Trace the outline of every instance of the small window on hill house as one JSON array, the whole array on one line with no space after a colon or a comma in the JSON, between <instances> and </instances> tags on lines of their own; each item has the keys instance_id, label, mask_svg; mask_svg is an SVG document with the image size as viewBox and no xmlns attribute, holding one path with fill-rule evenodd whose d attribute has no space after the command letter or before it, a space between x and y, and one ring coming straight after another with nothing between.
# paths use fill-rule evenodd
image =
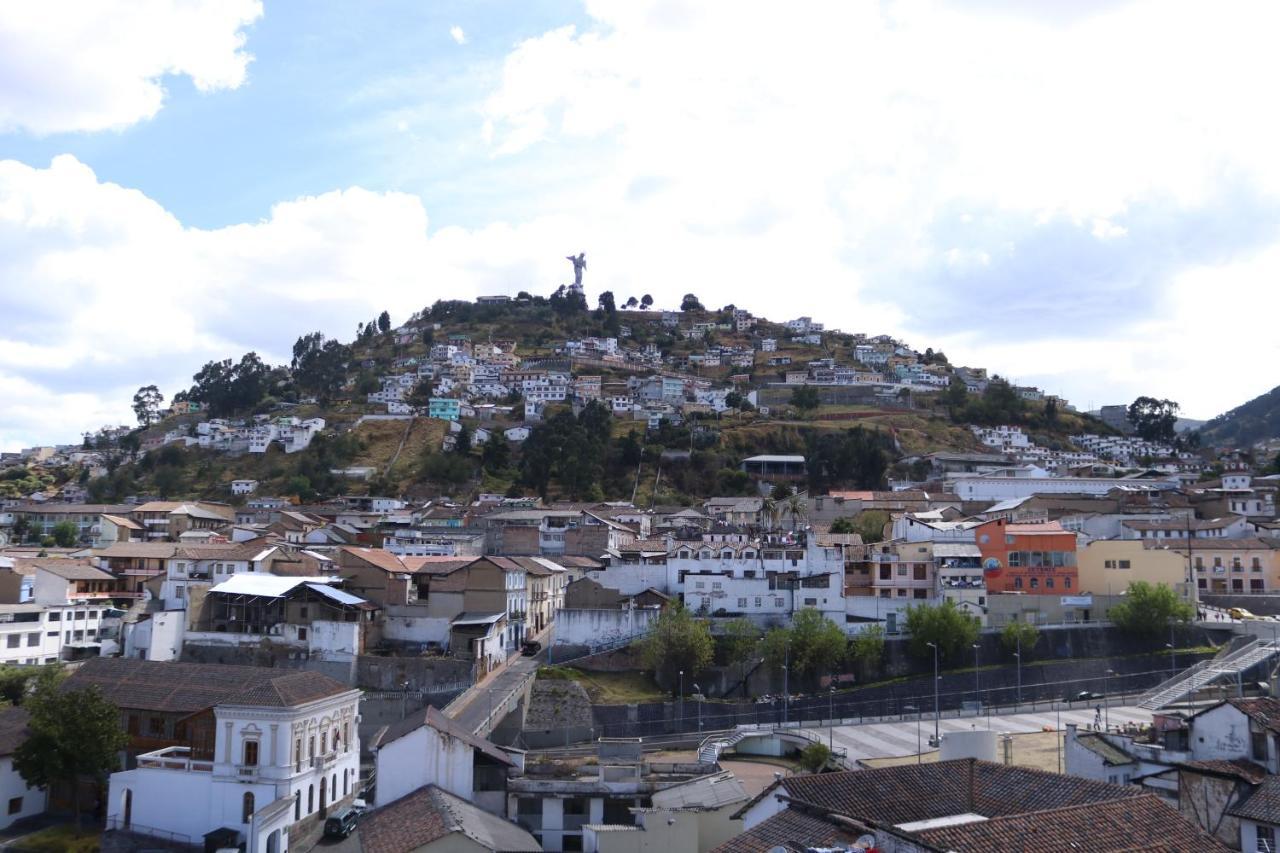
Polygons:
<instances>
[{"instance_id":1,"label":"small window on hill house","mask_svg":"<svg viewBox=\"0 0 1280 853\"><path fill-rule=\"evenodd\" d=\"M247 767L253 767L258 765L259 745L256 740L245 740L243 750L243 765Z\"/></svg>"}]
</instances>

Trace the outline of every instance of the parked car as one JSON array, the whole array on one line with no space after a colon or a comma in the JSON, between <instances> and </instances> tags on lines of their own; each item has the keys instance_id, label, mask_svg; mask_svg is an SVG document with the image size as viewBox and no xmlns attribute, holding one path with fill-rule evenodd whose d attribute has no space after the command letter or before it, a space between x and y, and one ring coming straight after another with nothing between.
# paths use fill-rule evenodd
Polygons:
<instances>
[{"instance_id":1,"label":"parked car","mask_svg":"<svg viewBox=\"0 0 1280 853\"><path fill-rule=\"evenodd\" d=\"M324 825L324 836L332 838L345 838L355 829L360 813L354 808L349 807L327 818Z\"/></svg>"},{"instance_id":2,"label":"parked car","mask_svg":"<svg viewBox=\"0 0 1280 853\"><path fill-rule=\"evenodd\" d=\"M542 645L539 641L527 640L522 645L522 650L521 652L523 656L532 657L539 653L542 649Z\"/></svg>"},{"instance_id":3,"label":"parked car","mask_svg":"<svg viewBox=\"0 0 1280 853\"><path fill-rule=\"evenodd\" d=\"M1104 698L1104 694L1087 690L1072 694L1065 695L1064 700L1069 702L1080 701L1087 701L1098 700Z\"/></svg>"}]
</instances>

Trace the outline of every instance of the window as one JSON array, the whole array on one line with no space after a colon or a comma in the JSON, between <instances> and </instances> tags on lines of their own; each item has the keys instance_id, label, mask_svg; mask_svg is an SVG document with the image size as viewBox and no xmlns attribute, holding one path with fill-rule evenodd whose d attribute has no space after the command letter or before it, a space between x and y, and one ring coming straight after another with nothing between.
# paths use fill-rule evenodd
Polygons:
<instances>
[{"instance_id":1,"label":"window","mask_svg":"<svg viewBox=\"0 0 1280 853\"><path fill-rule=\"evenodd\" d=\"M907 567L904 565L897 565L897 577L906 577L907 573Z\"/></svg>"},{"instance_id":2,"label":"window","mask_svg":"<svg viewBox=\"0 0 1280 853\"><path fill-rule=\"evenodd\" d=\"M774 606L778 608L782 608L784 606L785 602L783 598L774 596Z\"/></svg>"},{"instance_id":3,"label":"window","mask_svg":"<svg viewBox=\"0 0 1280 853\"><path fill-rule=\"evenodd\" d=\"M56 611L48 613L48 621L52 622L61 621L61 613Z\"/></svg>"},{"instance_id":4,"label":"window","mask_svg":"<svg viewBox=\"0 0 1280 853\"><path fill-rule=\"evenodd\" d=\"M303 627L298 627L298 640L307 640L307 628Z\"/></svg>"},{"instance_id":5,"label":"window","mask_svg":"<svg viewBox=\"0 0 1280 853\"><path fill-rule=\"evenodd\" d=\"M9 634L6 640L8 648L15 648L19 647L21 639L21 635L17 634Z\"/></svg>"},{"instance_id":6,"label":"window","mask_svg":"<svg viewBox=\"0 0 1280 853\"><path fill-rule=\"evenodd\" d=\"M255 767L258 765L259 751L259 745L257 740L245 740L243 748L243 765L247 767Z\"/></svg>"},{"instance_id":7,"label":"window","mask_svg":"<svg viewBox=\"0 0 1280 853\"><path fill-rule=\"evenodd\" d=\"M747 605L747 598L743 597L739 597L737 600L737 606L740 608L745 608Z\"/></svg>"},{"instance_id":8,"label":"window","mask_svg":"<svg viewBox=\"0 0 1280 853\"><path fill-rule=\"evenodd\" d=\"M1014 579L1014 589L1023 589L1023 579L1020 577Z\"/></svg>"},{"instance_id":9,"label":"window","mask_svg":"<svg viewBox=\"0 0 1280 853\"><path fill-rule=\"evenodd\" d=\"M160 717L149 717L148 730L150 735L163 735L165 730L164 719Z\"/></svg>"},{"instance_id":10,"label":"window","mask_svg":"<svg viewBox=\"0 0 1280 853\"><path fill-rule=\"evenodd\" d=\"M309 785L308 790L307 813L309 814L314 811L314 796L315 792L314 785Z\"/></svg>"},{"instance_id":11,"label":"window","mask_svg":"<svg viewBox=\"0 0 1280 853\"><path fill-rule=\"evenodd\" d=\"M1030 580L1030 589L1037 589L1039 586L1039 578L1033 577Z\"/></svg>"},{"instance_id":12,"label":"window","mask_svg":"<svg viewBox=\"0 0 1280 853\"><path fill-rule=\"evenodd\" d=\"M247 792L243 795L242 808L242 823L250 823L254 812L254 796L252 792Z\"/></svg>"},{"instance_id":13,"label":"window","mask_svg":"<svg viewBox=\"0 0 1280 853\"><path fill-rule=\"evenodd\" d=\"M762 597L754 597L754 606L758 608L762 606Z\"/></svg>"},{"instance_id":14,"label":"window","mask_svg":"<svg viewBox=\"0 0 1280 853\"><path fill-rule=\"evenodd\" d=\"M8 815L14 815L20 813L23 807L23 798L22 796L11 798L8 802Z\"/></svg>"},{"instance_id":15,"label":"window","mask_svg":"<svg viewBox=\"0 0 1280 853\"><path fill-rule=\"evenodd\" d=\"M302 606L300 609L300 618L304 619L308 618L308 607Z\"/></svg>"},{"instance_id":16,"label":"window","mask_svg":"<svg viewBox=\"0 0 1280 853\"><path fill-rule=\"evenodd\" d=\"M1256 847L1257 851L1268 853L1272 853L1276 852L1275 828L1271 826L1260 824L1255 824L1256 840Z\"/></svg>"},{"instance_id":17,"label":"window","mask_svg":"<svg viewBox=\"0 0 1280 853\"><path fill-rule=\"evenodd\" d=\"M1054 577L1047 577L1045 580L1045 589L1053 589L1055 584L1054 583Z\"/></svg>"},{"instance_id":18,"label":"window","mask_svg":"<svg viewBox=\"0 0 1280 853\"><path fill-rule=\"evenodd\" d=\"M38 646L40 642L40 633L38 632L27 633L26 646Z\"/></svg>"},{"instance_id":19,"label":"window","mask_svg":"<svg viewBox=\"0 0 1280 853\"><path fill-rule=\"evenodd\" d=\"M297 821L301 819L301 790L295 792L294 813L294 820Z\"/></svg>"},{"instance_id":20,"label":"window","mask_svg":"<svg viewBox=\"0 0 1280 853\"><path fill-rule=\"evenodd\" d=\"M1131 569L1131 560L1119 560L1118 563L1120 569Z\"/></svg>"},{"instance_id":21,"label":"window","mask_svg":"<svg viewBox=\"0 0 1280 853\"><path fill-rule=\"evenodd\" d=\"M879 580L890 580L892 576L892 571L890 566L882 565L879 572Z\"/></svg>"},{"instance_id":22,"label":"window","mask_svg":"<svg viewBox=\"0 0 1280 853\"><path fill-rule=\"evenodd\" d=\"M1250 732L1252 758L1256 761L1263 762L1267 761L1267 738L1265 732Z\"/></svg>"},{"instance_id":23,"label":"window","mask_svg":"<svg viewBox=\"0 0 1280 853\"><path fill-rule=\"evenodd\" d=\"M922 581L927 580L927 566L924 564L914 564L913 571L913 579L917 581Z\"/></svg>"},{"instance_id":24,"label":"window","mask_svg":"<svg viewBox=\"0 0 1280 853\"><path fill-rule=\"evenodd\" d=\"M805 606L817 606L817 598L805 598L804 601Z\"/></svg>"}]
</instances>

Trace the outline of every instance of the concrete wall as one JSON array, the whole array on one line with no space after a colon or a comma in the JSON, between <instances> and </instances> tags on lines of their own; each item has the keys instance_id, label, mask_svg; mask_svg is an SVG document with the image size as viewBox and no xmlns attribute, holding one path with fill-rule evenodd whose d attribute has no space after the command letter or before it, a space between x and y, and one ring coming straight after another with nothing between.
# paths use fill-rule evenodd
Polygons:
<instances>
[{"instance_id":1,"label":"concrete wall","mask_svg":"<svg viewBox=\"0 0 1280 853\"><path fill-rule=\"evenodd\" d=\"M565 609L558 611L552 626L552 645L596 646L646 633L661 612L657 608L629 609Z\"/></svg>"}]
</instances>

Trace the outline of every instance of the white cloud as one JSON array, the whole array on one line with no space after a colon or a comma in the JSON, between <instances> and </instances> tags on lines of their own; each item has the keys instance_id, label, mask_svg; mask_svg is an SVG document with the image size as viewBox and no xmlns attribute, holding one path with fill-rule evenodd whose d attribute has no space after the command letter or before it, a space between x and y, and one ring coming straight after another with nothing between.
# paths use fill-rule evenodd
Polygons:
<instances>
[{"instance_id":1,"label":"white cloud","mask_svg":"<svg viewBox=\"0 0 1280 853\"><path fill-rule=\"evenodd\" d=\"M203 93L242 85L251 56L244 49L245 29L262 15L261 0L96 0L88 3L71 0L0 3L0 131L22 129L38 134L123 128L156 115L165 97L163 78L168 75L187 75Z\"/></svg>"},{"instance_id":2,"label":"white cloud","mask_svg":"<svg viewBox=\"0 0 1280 853\"><path fill-rule=\"evenodd\" d=\"M21 284L0 288L0 384L0 447L70 439L108 418L128 420L128 402L137 386L156 382L167 395L189 384L191 375L207 360L235 356L252 349L276 363L286 361L295 337L316 329L349 340L357 325L387 308L398 322L440 297L468 298L477 292L485 272L471 273L459 259L459 236L447 230L429 239L426 214L417 196L352 189L277 204L267 220L210 230L186 227L157 203L137 191L99 181L87 166L64 154L44 170L0 160L0 281ZM501 254L487 262L500 268Z\"/></svg>"},{"instance_id":3,"label":"white cloud","mask_svg":"<svg viewBox=\"0 0 1280 853\"><path fill-rule=\"evenodd\" d=\"M1220 203L1229 182L1247 186L1264 215L1280 211L1280 116L1264 109L1280 58L1265 42L1280 20L1280 5L1252 0L1213 5L1155 0L1092 7L1078 16L1051 16L927 0L792 4L783 17L771 3L587 0L588 25L559 27L518 44L506 59L501 81L484 104L483 137L496 158L579 162L590 176L541 201L563 227L557 247L575 241L595 259L587 282L627 294L649 290L669 303L688 289L717 305L732 301L777 315L820 314L843 329L905 333L921 346L945 343L1031 381L1051 380L1096 403L1136 391L1181 399L1196 415L1210 415L1266 389L1273 379L1184 356L1189 340L1162 332L1200 328L1205 314L1173 296L1186 269L1236 263L1276 241L1275 229L1261 219L1250 236L1199 235L1179 224ZM1062 266L1077 262L1065 240L1044 243L1051 227L1106 248L1075 276L1078 289L1057 289ZM1214 298L1239 305L1260 296L1259 280L1223 274ZM1123 296L1106 330L1083 324L1075 307L1089 304L1094 317L1111 288ZM1242 335L1271 340L1263 317L1238 317ZM1004 325L989 322L992 307L1029 313ZM954 293L957 269L975 286L966 298ZM1163 245L1151 235L1160 227L1175 238ZM1028 254L1056 247L1057 257Z\"/></svg>"},{"instance_id":4,"label":"white cloud","mask_svg":"<svg viewBox=\"0 0 1280 853\"><path fill-rule=\"evenodd\" d=\"M461 45L467 44L467 37L462 27L455 24L454 26L450 27L449 34L452 39L456 44Z\"/></svg>"}]
</instances>

